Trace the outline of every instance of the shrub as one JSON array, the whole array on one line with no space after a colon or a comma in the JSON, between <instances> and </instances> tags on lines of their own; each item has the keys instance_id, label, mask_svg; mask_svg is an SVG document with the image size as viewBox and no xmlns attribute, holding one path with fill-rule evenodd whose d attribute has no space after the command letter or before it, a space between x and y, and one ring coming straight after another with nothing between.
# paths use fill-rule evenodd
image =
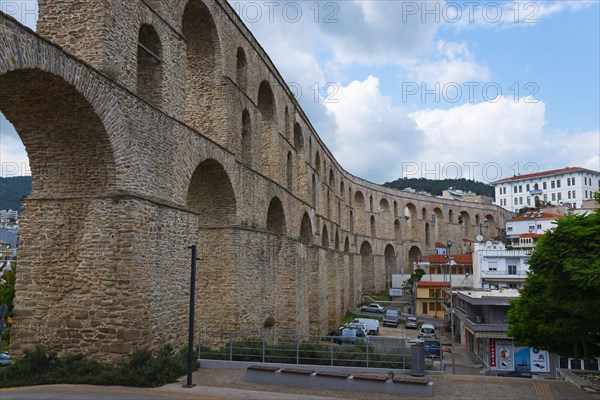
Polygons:
<instances>
[{"instance_id":1,"label":"shrub","mask_svg":"<svg viewBox=\"0 0 600 400\"><path fill-rule=\"evenodd\" d=\"M58 357L54 352L46 352L44 348L39 346L32 350L26 350L24 356L10 365L0 369L0 387L64 383L69 384L113 385L145 387L161 386L175 381L187 372L187 349L174 353L173 348L168 344L155 356L147 349L137 349L128 360L115 365L104 363L90 359L81 354Z\"/></svg>"}]
</instances>

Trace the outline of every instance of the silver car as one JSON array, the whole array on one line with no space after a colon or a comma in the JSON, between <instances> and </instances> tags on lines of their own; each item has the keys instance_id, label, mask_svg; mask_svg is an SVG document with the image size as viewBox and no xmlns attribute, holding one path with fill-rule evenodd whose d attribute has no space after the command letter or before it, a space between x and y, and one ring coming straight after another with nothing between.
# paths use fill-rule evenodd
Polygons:
<instances>
[{"instance_id":1,"label":"silver car","mask_svg":"<svg viewBox=\"0 0 600 400\"><path fill-rule=\"evenodd\" d=\"M414 317L410 316L406 318L405 324L405 328L410 329L418 329L418 321L417 317Z\"/></svg>"},{"instance_id":2,"label":"silver car","mask_svg":"<svg viewBox=\"0 0 600 400\"><path fill-rule=\"evenodd\" d=\"M0 366L6 366L11 364L12 360L8 354L9 353L4 352L0 352Z\"/></svg>"}]
</instances>

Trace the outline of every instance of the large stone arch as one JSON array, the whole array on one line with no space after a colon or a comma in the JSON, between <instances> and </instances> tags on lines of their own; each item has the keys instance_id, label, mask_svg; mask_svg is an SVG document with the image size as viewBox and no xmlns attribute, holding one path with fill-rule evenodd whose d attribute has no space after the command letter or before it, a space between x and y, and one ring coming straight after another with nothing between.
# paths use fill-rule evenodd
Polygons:
<instances>
[{"instance_id":1,"label":"large stone arch","mask_svg":"<svg viewBox=\"0 0 600 400\"><path fill-rule=\"evenodd\" d=\"M487 235L483 235L487 238L496 238L498 235L498 226L494 217L492 214L488 214L484 217L488 227L487 230Z\"/></svg>"},{"instance_id":2,"label":"large stone arch","mask_svg":"<svg viewBox=\"0 0 600 400\"><path fill-rule=\"evenodd\" d=\"M185 120L188 125L220 144L227 145L227 131L217 124L215 111L221 108L222 87L218 83L221 69L220 65L221 55L220 40L217 27L209 9L202 0L189 0L186 4L182 18L182 35L186 39L187 63L185 78L185 91L186 95L185 114Z\"/></svg>"},{"instance_id":3,"label":"large stone arch","mask_svg":"<svg viewBox=\"0 0 600 400\"><path fill-rule=\"evenodd\" d=\"M417 246L413 246L409 249L408 256L408 264L409 271L413 271L416 262L421 262L422 260L422 254L421 249Z\"/></svg>"},{"instance_id":4,"label":"large stone arch","mask_svg":"<svg viewBox=\"0 0 600 400\"><path fill-rule=\"evenodd\" d=\"M374 261L374 257L371 244L367 241L364 241L361 246L360 250L361 260L362 286L363 290L363 294L375 292L375 280Z\"/></svg>"},{"instance_id":5,"label":"large stone arch","mask_svg":"<svg viewBox=\"0 0 600 400\"><path fill-rule=\"evenodd\" d=\"M386 283L386 288L391 287L391 274L397 273L397 269L396 252L393 245L389 244L385 246L384 254L384 258L386 278L385 277Z\"/></svg>"},{"instance_id":6,"label":"large stone arch","mask_svg":"<svg viewBox=\"0 0 600 400\"><path fill-rule=\"evenodd\" d=\"M267 215L266 227L269 231L277 234L282 235L286 234L286 225L285 214L283 206L279 198L277 197L273 197L269 205Z\"/></svg>"},{"instance_id":7,"label":"large stone arch","mask_svg":"<svg viewBox=\"0 0 600 400\"><path fill-rule=\"evenodd\" d=\"M310 217L306 211L302 217L300 230L300 234L299 238L301 242L312 244L313 240L313 234L312 223Z\"/></svg>"},{"instance_id":8,"label":"large stone arch","mask_svg":"<svg viewBox=\"0 0 600 400\"><path fill-rule=\"evenodd\" d=\"M3 57L13 58L3 49L0 59L0 110L13 125L27 151L32 175L32 194L22 201L20 220L19 257L19 271L17 278L11 348L18 354L27 346L40 345L56 352L89 350L89 344L70 348L64 343L80 343L81 333L68 325L76 308L79 316L89 317L83 304L86 299L100 297L106 289L106 283L114 278L116 261L112 255L120 249L119 233L112 218L119 206L117 198L111 200L117 185L116 178L115 153L112 141L116 134L107 123L103 111L93 104L105 102L114 107L114 99L97 89L95 81L80 68L73 68L72 74L80 73L89 79L88 91L78 89L63 77L37 69L30 69L6 71L8 64ZM67 58L54 58L50 48L46 62L72 66ZM108 312L110 308L98 301L95 312ZM34 57L29 58L25 47L19 57L28 62L36 61ZM112 114L118 118L120 109L116 106ZM112 321L105 321L111 330L116 328ZM93 336L100 333L93 327ZM50 312L54 318L45 318ZM116 339L108 335L107 341Z\"/></svg>"},{"instance_id":9,"label":"large stone arch","mask_svg":"<svg viewBox=\"0 0 600 400\"><path fill-rule=\"evenodd\" d=\"M229 176L220 163L212 159L204 161L198 165L192 176L189 187L186 201L188 207L199 215L199 227L227 226L234 225L236 221L236 200L232 185Z\"/></svg>"},{"instance_id":10,"label":"large stone arch","mask_svg":"<svg viewBox=\"0 0 600 400\"><path fill-rule=\"evenodd\" d=\"M101 119L86 98L61 77L36 69L13 71L0 75L0 85L2 92L0 99L0 110L13 125L18 133L28 153L32 177L32 196L59 195L84 195L108 193L115 189L115 157L109 136Z\"/></svg>"}]
</instances>

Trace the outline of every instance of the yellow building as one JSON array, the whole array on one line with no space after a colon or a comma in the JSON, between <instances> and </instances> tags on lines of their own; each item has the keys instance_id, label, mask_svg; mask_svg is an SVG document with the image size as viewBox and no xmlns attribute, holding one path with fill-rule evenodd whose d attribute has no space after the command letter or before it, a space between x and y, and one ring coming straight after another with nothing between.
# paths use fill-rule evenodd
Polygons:
<instances>
[{"instance_id":1,"label":"yellow building","mask_svg":"<svg viewBox=\"0 0 600 400\"><path fill-rule=\"evenodd\" d=\"M417 286L416 301L416 316L422 316L434 318L444 318L445 313L443 305L447 294L450 283L444 282L420 281Z\"/></svg>"}]
</instances>

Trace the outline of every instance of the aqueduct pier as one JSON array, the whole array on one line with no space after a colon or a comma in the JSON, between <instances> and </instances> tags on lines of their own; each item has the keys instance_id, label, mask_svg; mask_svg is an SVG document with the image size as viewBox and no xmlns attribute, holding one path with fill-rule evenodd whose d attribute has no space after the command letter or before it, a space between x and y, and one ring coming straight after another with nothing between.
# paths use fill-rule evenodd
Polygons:
<instances>
[{"instance_id":1,"label":"aqueduct pier","mask_svg":"<svg viewBox=\"0 0 600 400\"><path fill-rule=\"evenodd\" d=\"M267 316L275 319L277 331L322 334L337 324L347 309L360 301L360 294L385 289L390 273L412 270L412 262L434 250L437 242L472 240L482 222L489 222L488 236L494 236L505 220L505 210L495 206L454 201L387 189L346 173L324 145L264 50L225 1L136 0L124 1L40 0L37 34L6 15L0 14L0 110L16 128L28 152L34 190L23 202L11 351L19 355L25 347L40 344L59 353L85 352L101 359L118 359L139 346L157 348L168 342L180 346L186 337L190 254L188 246L197 243L200 258L197 279L197 319L202 330L260 330Z\"/></svg>"}]
</instances>

